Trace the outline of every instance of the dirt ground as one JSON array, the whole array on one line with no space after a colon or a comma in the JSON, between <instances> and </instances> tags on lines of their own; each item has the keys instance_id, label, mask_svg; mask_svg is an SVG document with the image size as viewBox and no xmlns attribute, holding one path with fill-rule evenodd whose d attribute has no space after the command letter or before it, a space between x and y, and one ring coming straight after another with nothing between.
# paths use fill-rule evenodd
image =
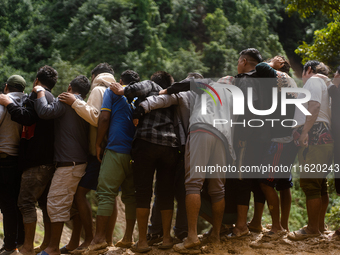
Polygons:
<instances>
[{"instance_id":1,"label":"dirt ground","mask_svg":"<svg viewBox=\"0 0 340 255\"><path fill-rule=\"evenodd\" d=\"M200 254L227 254L262 255L273 254L284 255L293 254L302 255L321 254L340 255L340 240L331 240L330 236L334 233L332 232L327 235L308 239L303 241L290 241L285 235L276 240L268 241L260 241L263 234L252 233L248 236L243 237L239 239L227 239L223 236L222 239L221 244L209 244L200 248ZM124 212L124 207L119 197L118 199L118 216L114 236L114 242L118 241L123 234L125 225ZM122 248L110 247L108 251L104 254L109 255L130 255L134 254L131 250ZM171 249L166 251L158 249L156 244L148 254L149 255L165 255L180 254ZM65 225L61 241L61 246L67 243L71 235L71 229L66 226ZM41 210L38 210L38 229L43 229L42 218ZM37 231L36 236L36 245L39 245L43 237L41 231ZM134 239L137 240L138 236L137 228L134 232ZM0 245L2 246L3 241L0 237ZM0 213L0 222L2 222L2 216Z\"/></svg>"},{"instance_id":2,"label":"dirt ground","mask_svg":"<svg viewBox=\"0 0 340 255\"><path fill-rule=\"evenodd\" d=\"M277 240L263 243L257 248L252 248L250 244L260 238L262 234L250 233L252 234L237 240L231 240L223 238L221 244L215 245L209 244L201 248L201 254L235 254L254 255L261 254L259 255L273 254L284 255L292 254L303 255L328 254L333 255L340 254L340 241L334 241L329 239L332 233L321 237L308 239L304 241L291 241L285 236ZM107 253L107 255L125 254L135 254L127 249L111 247ZM172 249L167 251L160 251L155 245L152 250L147 254L152 255L162 255L179 254Z\"/></svg>"}]
</instances>

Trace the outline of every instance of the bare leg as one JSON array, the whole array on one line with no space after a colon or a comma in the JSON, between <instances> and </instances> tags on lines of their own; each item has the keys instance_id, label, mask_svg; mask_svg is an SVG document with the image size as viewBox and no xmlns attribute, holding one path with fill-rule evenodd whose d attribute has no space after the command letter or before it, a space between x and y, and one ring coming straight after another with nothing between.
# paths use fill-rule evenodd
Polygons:
<instances>
[{"instance_id":1,"label":"bare leg","mask_svg":"<svg viewBox=\"0 0 340 255\"><path fill-rule=\"evenodd\" d=\"M97 215L96 220L96 232L91 244L99 244L105 242L106 242L106 232L110 216L105 216Z\"/></svg>"},{"instance_id":2,"label":"bare leg","mask_svg":"<svg viewBox=\"0 0 340 255\"><path fill-rule=\"evenodd\" d=\"M106 231L106 241L109 246L113 245L113 234L117 218L117 199L115 199L115 201L112 214L110 217Z\"/></svg>"},{"instance_id":3,"label":"bare leg","mask_svg":"<svg viewBox=\"0 0 340 255\"><path fill-rule=\"evenodd\" d=\"M35 234L36 226L36 222L31 222L33 223L24 223L25 233L25 238L24 243L20 251L22 254L26 255L30 255L35 254L34 250L34 246L33 246Z\"/></svg>"},{"instance_id":4,"label":"bare leg","mask_svg":"<svg viewBox=\"0 0 340 255\"><path fill-rule=\"evenodd\" d=\"M244 205L237 205L237 220L235 226L234 230L233 228L233 233L237 235L247 230L248 230L247 223L247 218L248 206Z\"/></svg>"},{"instance_id":5,"label":"bare leg","mask_svg":"<svg viewBox=\"0 0 340 255\"><path fill-rule=\"evenodd\" d=\"M81 231L81 226L84 226L85 236L84 242L79 246L81 247L85 247L89 246L93 238L92 214L92 212L91 207L89 202L86 198L86 194L91 190L78 186L77 190L75 194L74 200L79 213L79 218L81 222L79 231ZM69 247L73 249L74 245L71 246L71 240L67 247L68 248ZM75 231L75 228L73 228L73 231ZM79 245L79 240L78 243Z\"/></svg>"},{"instance_id":6,"label":"bare leg","mask_svg":"<svg viewBox=\"0 0 340 255\"><path fill-rule=\"evenodd\" d=\"M322 200L321 198L317 198L315 199L311 199L307 200L306 205L307 203L308 222L308 228L307 226L308 233L313 234L318 234L320 233L319 228L319 221L322 216L321 217Z\"/></svg>"},{"instance_id":7,"label":"bare leg","mask_svg":"<svg viewBox=\"0 0 340 255\"><path fill-rule=\"evenodd\" d=\"M220 231L222 223L224 213L225 205L225 201L224 197L221 201L214 203L212 203L213 227L210 237L211 241L216 242L220 242Z\"/></svg>"},{"instance_id":8,"label":"bare leg","mask_svg":"<svg viewBox=\"0 0 340 255\"><path fill-rule=\"evenodd\" d=\"M248 224L255 228L262 228L262 217L264 208L264 204L262 203L255 202L254 210L254 214L252 219L250 223Z\"/></svg>"},{"instance_id":9,"label":"bare leg","mask_svg":"<svg viewBox=\"0 0 340 255\"><path fill-rule=\"evenodd\" d=\"M60 253L59 247L60 243L61 236L64 224L64 222L55 222L51 223L51 238L50 242L48 246L44 251L50 255L59 255Z\"/></svg>"},{"instance_id":10,"label":"bare leg","mask_svg":"<svg viewBox=\"0 0 340 255\"><path fill-rule=\"evenodd\" d=\"M136 219L126 219L126 227L124 236L122 240L124 242L132 242L133 240L133 238L132 237Z\"/></svg>"},{"instance_id":11,"label":"bare leg","mask_svg":"<svg viewBox=\"0 0 340 255\"><path fill-rule=\"evenodd\" d=\"M325 216L329 202L329 197L328 192L327 194L322 196L321 198L322 202L320 213L319 220L319 230L320 232L324 232L325 228L325 221L324 223Z\"/></svg>"},{"instance_id":12,"label":"bare leg","mask_svg":"<svg viewBox=\"0 0 340 255\"><path fill-rule=\"evenodd\" d=\"M292 200L291 193L290 189L286 189L281 191L280 192L281 212L281 226L289 232L289 228L288 224L289 220L289 216L291 207L291 202Z\"/></svg>"},{"instance_id":13,"label":"bare leg","mask_svg":"<svg viewBox=\"0 0 340 255\"><path fill-rule=\"evenodd\" d=\"M82 224L79 213L78 215L77 213L76 215L74 215L72 219L73 223L73 225L72 234L69 242L66 247L67 249L71 251L75 249L79 246L80 237L82 228Z\"/></svg>"},{"instance_id":14,"label":"bare leg","mask_svg":"<svg viewBox=\"0 0 340 255\"><path fill-rule=\"evenodd\" d=\"M197 231L197 224L199 212L201 205L201 199L200 194L188 194L186 197L186 208L187 212L188 228L188 236L184 244L188 244L196 242L198 240Z\"/></svg>"},{"instance_id":15,"label":"bare leg","mask_svg":"<svg viewBox=\"0 0 340 255\"><path fill-rule=\"evenodd\" d=\"M42 243L40 247L41 249L42 250L43 250L49 245L51 237L51 223L47 212L45 208L44 210L42 207L43 216L44 228L44 238Z\"/></svg>"},{"instance_id":16,"label":"bare leg","mask_svg":"<svg viewBox=\"0 0 340 255\"><path fill-rule=\"evenodd\" d=\"M137 222L138 226L139 234L138 248L145 248L149 247L147 241L147 232L148 220L150 212L150 209L148 208L137 208L136 211Z\"/></svg>"},{"instance_id":17,"label":"bare leg","mask_svg":"<svg viewBox=\"0 0 340 255\"><path fill-rule=\"evenodd\" d=\"M173 210L161 210L162 219L163 233L163 243L164 245L171 244L172 242L172 237L170 236L171 224L173 214Z\"/></svg>"},{"instance_id":18,"label":"bare leg","mask_svg":"<svg viewBox=\"0 0 340 255\"><path fill-rule=\"evenodd\" d=\"M265 194L269 210L271 215L272 221L272 226L271 231L275 233L278 231L282 230L282 228L280 220L280 209L279 198L277 193L274 188L271 187L265 184L261 183L260 185L263 192Z\"/></svg>"}]
</instances>

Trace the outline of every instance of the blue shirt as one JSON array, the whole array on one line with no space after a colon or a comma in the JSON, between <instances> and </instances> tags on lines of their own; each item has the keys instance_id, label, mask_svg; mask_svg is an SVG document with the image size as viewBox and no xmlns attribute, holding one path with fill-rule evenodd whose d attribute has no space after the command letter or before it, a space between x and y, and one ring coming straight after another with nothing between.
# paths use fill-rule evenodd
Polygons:
<instances>
[{"instance_id":1,"label":"blue shirt","mask_svg":"<svg viewBox=\"0 0 340 255\"><path fill-rule=\"evenodd\" d=\"M115 94L108 88L105 92L103 98L103 102L102 106L101 111L107 111L111 112L109 132L108 133L108 143L106 148L114 151L118 153L130 154L132 146L132 142L134 137L135 129L132 119L133 108L128 102L125 96L120 96Z\"/></svg>"}]
</instances>

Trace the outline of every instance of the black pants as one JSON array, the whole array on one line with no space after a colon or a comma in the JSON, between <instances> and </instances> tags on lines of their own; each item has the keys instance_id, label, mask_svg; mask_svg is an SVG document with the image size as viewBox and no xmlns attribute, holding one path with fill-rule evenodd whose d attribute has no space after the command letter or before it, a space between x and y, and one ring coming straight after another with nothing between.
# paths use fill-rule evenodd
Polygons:
<instances>
[{"instance_id":1,"label":"black pants","mask_svg":"<svg viewBox=\"0 0 340 255\"><path fill-rule=\"evenodd\" d=\"M249 206L250 197L252 191L254 194L254 201L260 203L265 203L265 196L261 189L259 179L260 181L261 173L243 173L243 180L235 179L236 189L237 204L242 205ZM247 143L245 143L245 147L238 147L236 151L237 151L238 165L243 166L260 166L263 162L263 158L265 154L267 148L270 143L261 143L250 141L252 142L247 141Z\"/></svg>"},{"instance_id":2,"label":"black pants","mask_svg":"<svg viewBox=\"0 0 340 255\"><path fill-rule=\"evenodd\" d=\"M10 156L4 157L4 153L0 159L0 208L3 215L4 238L5 248L11 250L15 248L17 244L22 245L24 241L24 229L22 217L18 207L17 203L20 187L21 175L21 171L18 170L18 157Z\"/></svg>"},{"instance_id":3,"label":"black pants","mask_svg":"<svg viewBox=\"0 0 340 255\"><path fill-rule=\"evenodd\" d=\"M185 200L186 196L185 186L184 184L185 178L184 159L182 156L178 163L176 170L175 180L174 187L174 195L177 202L176 222L173 229L176 236L180 236L188 232L188 226ZM155 196L154 203L152 207L151 223L148 227L148 234L163 234L162 224L161 211L160 213L158 191L159 185L156 181L155 186Z\"/></svg>"},{"instance_id":4,"label":"black pants","mask_svg":"<svg viewBox=\"0 0 340 255\"><path fill-rule=\"evenodd\" d=\"M174 181L179 157L178 148L171 147L154 144L137 138L134 142L132 152L134 180L137 208L150 208L150 205L152 196L153 180L155 171L157 168L156 177L158 185L157 190L159 201L159 206L160 210L172 210L174 205Z\"/></svg>"}]
</instances>

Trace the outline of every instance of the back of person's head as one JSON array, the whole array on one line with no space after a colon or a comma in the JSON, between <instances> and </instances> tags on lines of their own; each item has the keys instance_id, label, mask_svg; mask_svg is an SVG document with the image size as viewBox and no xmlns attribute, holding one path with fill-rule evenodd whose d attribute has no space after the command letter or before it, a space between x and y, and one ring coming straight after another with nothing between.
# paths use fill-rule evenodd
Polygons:
<instances>
[{"instance_id":1,"label":"back of person's head","mask_svg":"<svg viewBox=\"0 0 340 255\"><path fill-rule=\"evenodd\" d=\"M13 75L9 77L6 83L9 92L23 92L26 86L26 82L24 78L22 76L18 75Z\"/></svg>"},{"instance_id":2,"label":"back of person's head","mask_svg":"<svg viewBox=\"0 0 340 255\"><path fill-rule=\"evenodd\" d=\"M311 60L307 62L306 62L303 68L303 73L307 71L310 66L312 71L314 73L316 73L316 68L320 63L319 61L315 60Z\"/></svg>"},{"instance_id":3,"label":"back of person's head","mask_svg":"<svg viewBox=\"0 0 340 255\"><path fill-rule=\"evenodd\" d=\"M127 85L135 83L140 81L140 77L138 73L132 70L127 70L123 72L122 71L120 78L123 84L123 85Z\"/></svg>"},{"instance_id":4,"label":"back of person's head","mask_svg":"<svg viewBox=\"0 0 340 255\"><path fill-rule=\"evenodd\" d=\"M278 55L274 57L274 58L278 57L282 59L284 61L283 64L283 65L278 71L284 72L288 74L289 74L289 73L291 66L289 62L285 57L281 55ZM266 60L267 63L270 63L273 58Z\"/></svg>"},{"instance_id":5,"label":"back of person's head","mask_svg":"<svg viewBox=\"0 0 340 255\"><path fill-rule=\"evenodd\" d=\"M164 89L168 88L174 81L173 77L168 73L164 71L158 71L151 75L151 81L155 82L156 83Z\"/></svg>"},{"instance_id":6,"label":"back of person's head","mask_svg":"<svg viewBox=\"0 0 340 255\"><path fill-rule=\"evenodd\" d=\"M91 72L92 78L92 81L98 74L103 73L109 73L113 75L114 75L114 71L111 66L107 63L102 63L98 64Z\"/></svg>"},{"instance_id":7,"label":"back of person's head","mask_svg":"<svg viewBox=\"0 0 340 255\"><path fill-rule=\"evenodd\" d=\"M204 78L203 75L199 74L201 73L194 72L190 72L190 74L189 72L186 78L189 79L187 78L202 79Z\"/></svg>"},{"instance_id":8,"label":"back of person's head","mask_svg":"<svg viewBox=\"0 0 340 255\"><path fill-rule=\"evenodd\" d=\"M328 76L328 75L330 72L330 68L322 62L320 62L320 64L316 66L316 73L322 74Z\"/></svg>"},{"instance_id":9,"label":"back of person's head","mask_svg":"<svg viewBox=\"0 0 340 255\"><path fill-rule=\"evenodd\" d=\"M260 53L257 49L253 48L250 48L243 50L239 53L240 57L242 57L246 58L248 62L252 62L255 66L256 65L264 60L263 59Z\"/></svg>"},{"instance_id":10,"label":"back of person's head","mask_svg":"<svg viewBox=\"0 0 340 255\"><path fill-rule=\"evenodd\" d=\"M47 87L48 87L51 91L57 82L58 78L58 74L56 70L49 66L46 65L38 69L38 71L36 77L41 83L43 85Z\"/></svg>"},{"instance_id":11,"label":"back of person's head","mask_svg":"<svg viewBox=\"0 0 340 255\"><path fill-rule=\"evenodd\" d=\"M85 98L90 89L91 85L89 80L86 76L82 75L80 75L71 81L70 85L74 93L78 93L83 97L81 98Z\"/></svg>"}]
</instances>

